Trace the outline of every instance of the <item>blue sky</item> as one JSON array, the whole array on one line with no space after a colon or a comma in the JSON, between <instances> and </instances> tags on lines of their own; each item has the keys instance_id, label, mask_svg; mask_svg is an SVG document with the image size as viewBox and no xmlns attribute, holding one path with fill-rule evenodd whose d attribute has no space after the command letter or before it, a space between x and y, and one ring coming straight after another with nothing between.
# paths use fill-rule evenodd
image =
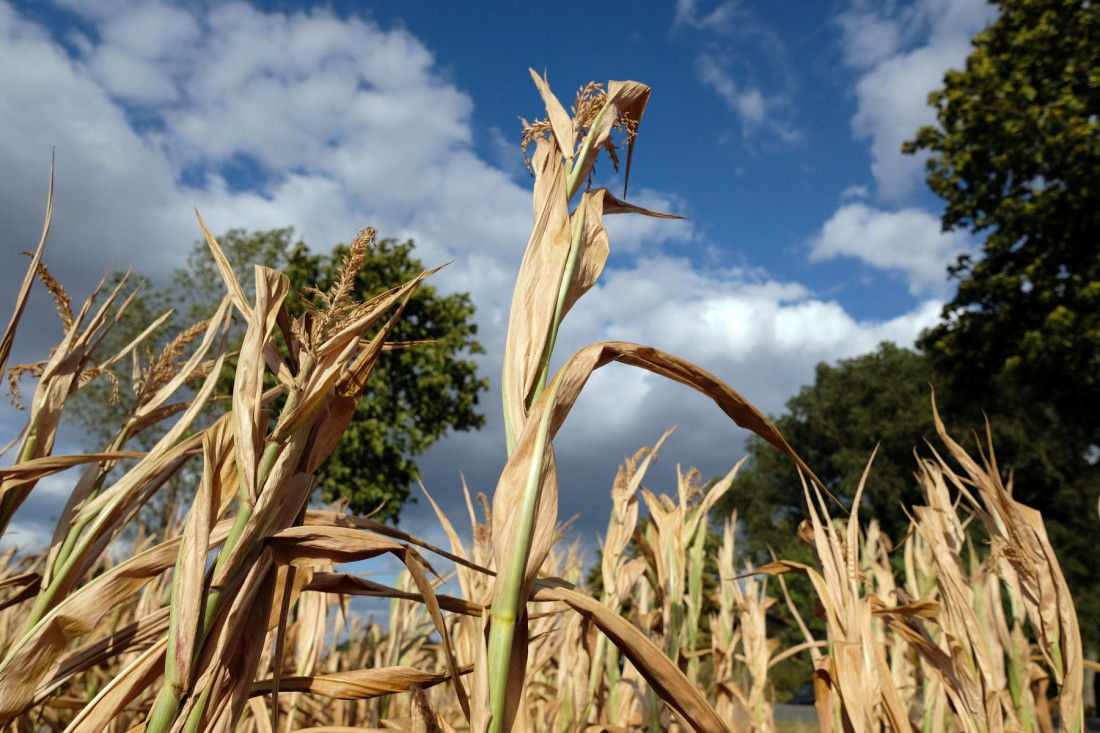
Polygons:
<instances>
[{"instance_id":1,"label":"blue sky","mask_svg":"<svg viewBox=\"0 0 1100 733\"><path fill-rule=\"evenodd\" d=\"M109 267L132 267L156 280L182 264L199 231L192 212L197 207L214 231L294 226L310 245L324 251L371 224L385 237L413 237L425 265L454 262L434 278L439 289L472 293L487 354L480 363L494 384L482 404L490 423L481 433L448 437L423 460L425 483L447 510L460 510L459 470L474 489L491 493L504 458L497 379L512 283L530 228L530 183L518 148L520 121L544 115L527 67L544 72L565 104L587 80L634 79L653 87L631 171L630 200L689 217L683 223L621 218L610 223L612 256L602 281L569 316L560 337L560 355L606 337L638 341L674 352L717 374L769 413L812 378L814 364L865 353L884 339L906 345L935 320L950 289L945 267L973 244L965 235L940 232L940 204L923 185L923 160L899 154L900 143L934 118L925 101L947 69L964 64L971 37L993 18L985 0L834 1L597 4L578 9L510 3L182 3L99 0L0 2L0 221L4 221L4 292L12 292L40 231L51 147L57 150L56 218L44 259L65 286L82 297ZM743 455L741 434L705 399L616 366L593 378L558 440L563 518L581 512L580 530L589 541L606 522L610 481L620 459L676 425L649 488L671 492L677 463L722 475ZM14 361L42 358L61 330L45 318L26 324ZM43 536L50 493L67 491L61 479L45 484L19 520L26 540ZM431 520L414 508L404 518L406 529L430 531ZM621 185L606 163L599 165L596 184ZM11 435L20 417L5 407L2 424Z\"/></svg>"}]
</instances>

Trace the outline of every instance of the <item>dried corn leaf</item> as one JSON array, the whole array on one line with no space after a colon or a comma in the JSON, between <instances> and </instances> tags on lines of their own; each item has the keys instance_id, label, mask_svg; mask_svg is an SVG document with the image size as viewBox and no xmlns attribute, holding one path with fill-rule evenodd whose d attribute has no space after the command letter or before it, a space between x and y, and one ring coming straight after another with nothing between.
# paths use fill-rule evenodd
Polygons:
<instances>
[{"instance_id":1,"label":"dried corn leaf","mask_svg":"<svg viewBox=\"0 0 1100 733\"><path fill-rule=\"evenodd\" d=\"M39 623L9 650L0 669L0 725L6 724L12 717L22 712L30 702L38 686L50 672L54 661L70 642L95 630L102 619L123 602L173 564L178 554L180 538L165 542L132 558L109 570L54 607ZM211 534L211 545L224 541L230 526L228 522L221 522Z\"/></svg>"},{"instance_id":2,"label":"dried corn leaf","mask_svg":"<svg viewBox=\"0 0 1100 733\"><path fill-rule=\"evenodd\" d=\"M534 225L517 278L512 300L502 376L502 387L506 429L510 450L526 419L526 402L540 371L540 364L550 331L563 272L570 248L571 237L565 174L557 147L547 139L539 138L532 164L536 177L534 191Z\"/></svg>"},{"instance_id":3,"label":"dried corn leaf","mask_svg":"<svg viewBox=\"0 0 1100 733\"><path fill-rule=\"evenodd\" d=\"M541 96L547 111L547 115L557 143L569 167L572 167L575 151L574 152L576 133L572 118L550 89L545 74L541 77L532 69L528 70Z\"/></svg>"},{"instance_id":4,"label":"dried corn leaf","mask_svg":"<svg viewBox=\"0 0 1100 733\"><path fill-rule=\"evenodd\" d=\"M370 532L423 548L454 562L484 574L493 575L493 571L476 564L462 556L451 553L402 531L366 517L319 510L307 510L303 523L308 526L337 526L369 530Z\"/></svg>"},{"instance_id":5,"label":"dried corn leaf","mask_svg":"<svg viewBox=\"0 0 1100 733\"><path fill-rule=\"evenodd\" d=\"M387 553L402 556L406 548L402 545L387 538L360 530L345 527L321 526L300 526L286 528L275 533L267 541L276 561L283 565L306 566L322 561L331 564L336 564L372 558Z\"/></svg>"},{"instance_id":6,"label":"dried corn leaf","mask_svg":"<svg viewBox=\"0 0 1100 733\"><path fill-rule=\"evenodd\" d=\"M343 595L358 595L370 597L391 598L420 602L424 602L423 594L401 590L352 575L341 573L329 573L317 572L303 589ZM484 609L482 605L465 599L442 595L436 595L436 599L441 609L454 613L480 617Z\"/></svg>"},{"instance_id":7,"label":"dried corn leaf","mask_svg":"<svg viewBox=\"0 0 1100 733\"><path fill-rule=\"evenodd\" d=\"M717 716L701 692L691 683L680 669L638 628L588 595L561 581L548 579L537 581L533 600L554 600L566 603L598 627L634 665L662 700L688 724L701 731L729 731L728 725Z\"/></svg>"},{"instance_id":8,"label":"dried corn leaf","mask_svg":"<svg viewBox=\"0 0 1100 733\"><path fill-rule=\"evenodd\" d=\"M129 459L140 459L147 456L147 452L127 451L107 451L95 453L58 455L50 455L28 460L0 470L0 479L3 483L0 489L0 497L6 492L26 481L35 481L79 465Z\"/></svg>"},{"instance_id":9,"label":"dried corn leaf","mask_svg":"<svg viewBox=\"0 0 1100 733\"><path fill-rule=\"evenodd\" d=\"M261 488L257 484L258 459L264 445L265 421L261 419L263 408L262 400L265 365L263 354L271 339L271 331L282 303L289 289L289 280L285 275L257 265L255 269L256 289L256 305L252 312L241 348L235 375L232 399L235 424L235 444L243 494L251 501L255 501Z\"/></svg>"},{"instance_id":10,"label":"dried corn leaf","mask_svg":"<svg viewBox=\"0 0 1100 733\"><path fill-rule=\"evenodd\" d=\"M20 319L25 309L31 286L34 282L37 269L41 263L42 255L50 227L52 216L54 177L54 167L51 159L50 172L45 215L43 229L38 246L32 256L16 299L11 318L0 341L0 375L6 371L6 367Z\"/></svg>"},{"instance_id":11,"label":"dried corn leaf","mask_svg":"<svg viewBox=\"0 0 1100 733\"><path fill-rule=\"evenodd\" d=\"M218 519L218 512L221 502L222 487L214 485L221 474L217 467L226 460L222 452L232 431L228 421L219 420L212 430L202 433L203 457L203 471L198 492L188 516L181 542L171 594L171 616L165 665L165 684L176 686L181 692L190 685L197 641L202 630L205 601L205 575L211 532Z\"/></svg>"},{"instance_id":12,"label":"dried corn leaf","mask_svg":"<svg viewBox=\"0 0 1100 733\"><path fill-rule=\"evenodd\" d=\"M37 572L27 572L0 580L0 589L17 588L15 592L0 601L0 610L17 604L35 595L39 590L41 583L41 574Z\"/></svg>"},{"instance_id":13,"label":"dried corn leaf","mask_svg":"<svg viewBox=\"0 0 1100 733\"><path fill-rule=\"evenodd\" d=\"M163 645L165 632L168 628L170 607L165 607L143 617L103 639L90 642L63 657L54 665L45 682L36 691L33 705L40 705L53 695L57 689L72 677L103 664L122 653L140 653L158 644Z\"/></svg>"},{"instance_id":14,"label":"dried corn leaf","mask_svg":"<svg viewBox=\"0 0 1100 733\"><path fill-rule=\"evenodd\" d=\"M162 641L148 648L107 684L78 714L66 729L66 733L102 733L110 728L124 708L141 695L151 689L163 671L163 662L166 644Z\"/></svg>"},{"instance_id":15,"label":"dried corn leaf","mask_svg":"<svg viewBox=\"0 0 1100 733\"><path fill-rule=\"evenodd\" d=\"M428 688L450 679L450 674L424 672L408 666L396 666L379 668L354 670L327 675L282 677L279 682L280 692L306 692L344 700L359 700L409 691L413 687ZM253 682L249 695L256 696L270 693L273 681L269 679ZM467 674L471 669L470 665L459 670L459 674Z\"/></svg>"}]
</instances>

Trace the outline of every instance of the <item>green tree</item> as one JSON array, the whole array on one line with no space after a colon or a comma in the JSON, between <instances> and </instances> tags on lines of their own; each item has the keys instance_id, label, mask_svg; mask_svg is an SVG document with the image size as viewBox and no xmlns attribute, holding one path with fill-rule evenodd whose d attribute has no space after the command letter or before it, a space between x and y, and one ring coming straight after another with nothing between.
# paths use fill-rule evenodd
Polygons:
<instances>
[{"instance_id":1,"label":"green tree","mask_svg":"<svg viewBox=\"0 0 1100 733\"><path fill-rule=\"evenodd\" d=\"M409 494L409 485L421 475L414 460L449 430L480 429L485 419L476 411L479 393L487 388L487 380L478 377L476 363L467 357L483 351L476 339L474 308L467 294L442 295L432 286L424 283L411 298L390 339L409 345L384 352L341 443L318 472L318 484L323 500L347 499L351 510L363 513L378 510L377 519L396 520ZM295 242L292 228L249 233L235 228L217 239L248 296L252 296L254 262L284 271L289 276L292 292L286 303L293 316L301 315L313 287L323 291L331 285L349 248L340 244L329 254L314 254L303 242ZM225 290L206 243L197 241L184 268L176 269L168 288L145 287L137 296L112 339L121 344L133 337L159 314L172 307L176 314L159 330L161 346L190 325L212 315ZM135 395L128 375L119 369L114 382L92 383L75 398L72 410L95 448L107 443L130 409ZM369 254L356 280L355 295L364 300L416 277L424 268L412 255L413 243L382 239ZM219 407L225 409L232 386L232 363L223 373ZM155 428L133 437L139 445L149 445L159 437ZM240 342L245 326L239 320L232 325L230 349ZM186 489L186 481L165 493L170 507ZM152 353L145 354L147 363L158 358Z\"/></svg>"},{"instance_id":2,"label":"green tree","mask_svg":"<svg viewBox=\"0 0 1100 733\"><path fill-rule=\"evenodd\" d=\"M860 510L864 519L875 517L891 540L897 543L907 533L909 520L904 510L921 498L913 476L916 466L914 451L935 434L931 409L932 368L927 357L885 342L870 354L840 361L835 365L817 364L814 383L804 387L786 403L787 411L773 422L835 496L846 502L854 496L863 472L878 445ZM715 506L719 516L726 516L733 507L739 508L744 535L743 550L754 553L756 562L768 561L768 548L793 552L797 527L805 516L804 486L793 463L767 443L753 435L746 446L750 457L731 489Z\"/></svg>"},{"instance_id":3,"label":"green tree","mask_svg":"<svg viewBox=\"0 0 1100 733\"><path fill-rule=\"evenodd\" d=\"M927 332L919 342L955 395L966 396L966 405L954 400L949 410L974 425L985 411L993 418L998 459L1014 471L1017 497L1041 510L1077 601L1086 640L1100 644L1100 587L1089 539L1096 534L1097 448L1100 444L1100 208L1097 204L1096 170L1100 170L1100 5L1082 0L998 0L999 18L975 38L965 69L946 73L944 87L930 96L939 124L920 128L905 152L930 151L928 185L945 200L944 229L968 229L984 238L980 258L963 257L949 270L959 280L957 294L944 308L942 323Z\"/></svg>"},{"instance_id":4,"label":"green tree","mask_svg":"<svg viewBox=\"0 0 1100 733\"><path fill-rule=\"evenodd\" d=\"M380 517L397 519L399 508L409 495L409 484L421 476L413 458L423 453L449 429L466 430L481 428L485 418L475 411L479 393L488 388L488 380L478 376L476 363L461 356L484 351L475 338L478 327L473 322L474 307L467 293L441 296L431 284L422 284L409 302L390 337L392 342L410 342L409 346L389 351L378 362L350 425L338 447L319 471L318 480L323 499L349 498L353 510L365 512L381 508ZM411 256L413 243L381 240L357 276L356 291L361 295L381 293L420 274L425 268ZM301 290L313 286L323 291L333 284L349 248L341 244L327 256L313 254L300 243L289 254L286 271L293 287Z\"/></svg>"}]
</instances>

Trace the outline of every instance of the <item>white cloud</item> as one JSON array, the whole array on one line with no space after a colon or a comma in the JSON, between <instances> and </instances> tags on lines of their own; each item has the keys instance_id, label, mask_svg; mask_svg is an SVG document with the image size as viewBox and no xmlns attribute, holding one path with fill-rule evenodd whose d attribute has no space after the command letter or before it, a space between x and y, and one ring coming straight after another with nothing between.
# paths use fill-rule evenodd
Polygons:
<instances>
[{"instance_id":1,"label":"white cloud","mask_svg":"<svg viewBox=\"0 0 1100 733\"><path fill-rule=\"evenodd\" d=\"M673 25L690 27L696 29L724 33L729 33L736 22L746 20L746 14L740 3L733 0L728 0L716 3L714 7L707 12L700 11L695 0L677 0Z\"/></svg>"},{"instance_id":2,"label":"white cloud","mask_svg":"<svg viewBox=\"0 0 1100 733\"><path fill-rule=\"evenodd\" d=\"M899 7L893 4L881 6L859 2L837 19L843 32L841 46L846 62L861 72L856 87L857 111L851 122L855 139L870 139L873 172L880 197L895 201L904 199L923 178L923 157L903 156L900 151L902 142L913 138L919 126L935 122L934 112L927 104L927 94L941 86L944 74L948 69L962 67L970 50L970 39L993 18L995 10L984 0L919 0L915 5ZM910 40L919 37L916 46Z\"/></svg>"},{"instance_id":3,"label":"white cloud","mask_svg":"<svg viewBox=\"0 0 1100 733\"><path fill-rule=\"evenodd\" d=\"M560 355L569 355L589 341L600 339L623 340L647 344L686 358L718 374L739 374L751 385L763 409L777 411L797 386L811 380L814 364L868 352L884 339L910 346L920 331L934 323L941 304L933 299L920 303L912 312L884 321L856 321L837 302L821 300L801 284L775 280L758 271L742 269L698 270L684 259L657 255L640 257L634 267L606 272L600 283L586 297L584 308L569 313L560 336ZM632 401L623 393L608 404L627 405ZM635 401L644 407L645 398Z\"/></svg>"},{"instance_id":4,"label":"white cloud","mask_svg":"<svg viewBox=\"0 0 1100 733\"><path fill-rule=\"evenodd\" d=\"M742 135L747 138L763 131L771 133L788 144L801 140L801 134L791 123L793 76L790 72L785 45L782 39L738 0L726 0L704 10L695 0L677 0L673 24L674 31L693 33L700 50L696 53L695 64L696 77L703 86L716 94L739 119ZM756 58L750 61L745 51L751 48Z\"/></svg>"},{"instance_id":5,"label":"white cloud","mask_svg":"<svg viewBox=\"0 0 1100 733\"><path fill-rule=\"evenodd\" d=\"M765 97L760 88L740 86L712 54L702 53L696 58L696 72L701 83L716 93L732 111L737 113L741 123L742 133L746 137L760 129L768 129L786 142L794 142L800 139L800 134L779 118L775 111L788 106L789 101L780 96Z\"/></svg>"},{"instance_id":6,"label":"white cloud","mask_svg":"<svg viewBox=\"0 0 1100 733\"><path fill-rule=\"evenodd\" d=\"M841 196L842 200L853 198L862 199L866 199L869 195L869 190L867 186L859 184L851 184L842 191Z\"/></svg>"},{"instance_id":7,"label":"white cloud","mask_svg":"<svg viewBox=\"0 0 1100 733\"><path fill-rule=\"evenodd\" d=\"M855 7L851 8L839 16L837 20L843 32L844 42L842 49L845 62L850 66L863 69L872 67L899 52L903 42L903 20L895 17L888 17L857 2Z\"/></svg>"},{"instance_id":8,"label":"white cloud","mask_svg":"<svg viewBox=\"0 0 1100 733\"><path fill-rule=\"evenodd\" d=\"M822 261L844 256L857 258L875 268L900 272L908 281L910 293L914 295L933 294L943 298L947 291L946 267L961 253L970 249L968 236L961 232L943 232L940 220L928 212L913 208L890 211L879 210L860 202L846 204L838 209L811 241L810 261Z\"/></svg>"}]
</instances>

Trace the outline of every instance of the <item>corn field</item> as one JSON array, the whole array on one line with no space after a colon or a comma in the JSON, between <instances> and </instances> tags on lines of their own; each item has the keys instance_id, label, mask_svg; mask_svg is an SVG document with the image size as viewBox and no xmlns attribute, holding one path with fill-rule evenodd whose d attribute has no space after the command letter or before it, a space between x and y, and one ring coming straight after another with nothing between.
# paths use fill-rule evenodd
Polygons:
<instances>
[{"instance_id":1,"label":"corn field","mask_svg":"<svg viewBox=\"0 0 1100 733\"><path fill-rule=\"evenodd\" d=\"M523 147L534 177L533 224L512 300L501 378L508 458L492 496L466 494L468 517L446 517L428 496L450 545L438 548L367 517L310 505L314 473L340 440L407 299L430 272L361 303L348 294L375 233L360 231L338 283L301 319L289 316L287 277L258 265L251 300L200 217L199 223L224 279L225 295L214 317L187 330L150 360L140 348L159 322L116 354L100 347L128 304L122 288L99 287L77 311L43 264L50 213L0 346L3 371L32 285L39 281L54 295L66 335L42 363L11 367L12 385L33 380L25 427L6 449L15 457L0 473L0 534L41 480L72 468L78 472L48 548L37 554L5 553L0 574L0 726L14 732L345 731L777 731L769 671L797 655L811 658L819 731L1016 731L1083 730L1083 657L1074 606L1038 513L1014 500L988 441L968 452L937 423L944 450L915 462L924 505L912 507L911 533L895 548L858 511L860 496L838 503L767 418L738 392L698 366L655 348L621 341L590 344L549 373L559 324L599 277L610 249L604 215L662 216L588 185L597 156L604 154L629 177L632 149L651 90L638 82L588 84L569 111L533 71L546 118L525 125ZM812 565L780 559L755 568L738 559L736 512L720 528L717 587L705 588L706 541L713 504L738 480L736 467L712 485L690 470L663 494L642 485L664 437L624 462L609 490L613 503L596 572L603 582L595 596L584 588L585 562L559 526L554 440L591 373L612 361L647 370L703 393L734 421L789 455L804 475L806 516L799 535L814 551ZM54 455L66 401L91 381L132 360L135 401L111 443L96 453ZM151 532L141 526L140 511L193 458L203 469L180 521ZM793 573L809 578L827 634L816 639L788 595L784 578ZM405 568L392 587L344 571L342 565L394 556ZM768 614L780 608L793 616L805 640L786 649L769 637ZM350 615L348 600L357 595L392 599L384 625ZM219 375L236 358L229 408L213 415ZM248 326L239 354L227 352L228 325L235 312ZM157 424L167 429L150 451L129 450L133 437Z\"/></svg>"}]
</instances>

